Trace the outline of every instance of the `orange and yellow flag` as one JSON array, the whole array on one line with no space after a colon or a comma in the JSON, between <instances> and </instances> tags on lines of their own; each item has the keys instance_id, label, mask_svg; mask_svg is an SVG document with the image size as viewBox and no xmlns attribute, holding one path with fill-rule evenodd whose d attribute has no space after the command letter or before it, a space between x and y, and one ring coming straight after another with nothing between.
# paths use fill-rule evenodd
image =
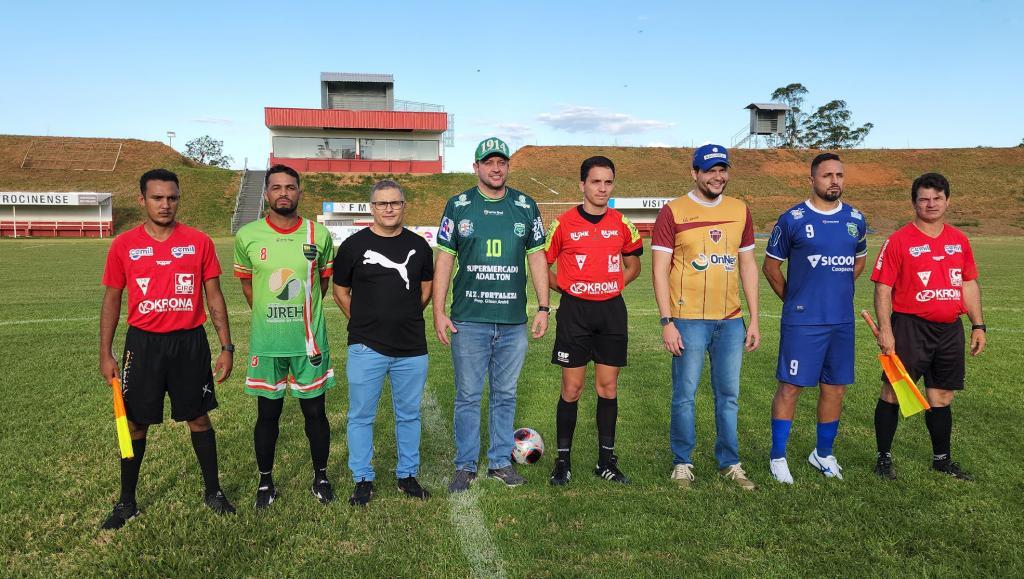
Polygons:
<instances>
[{"instance_id":1,"label":"orange and yellow flag","mask_svg":"<svg viewBox=\"0 0 1024 579\"><path fill-rule=\"evenodd\" d=\"M878 358L885 374L896 395L902 416L908 417L931 407L925 398L921 393L903 365L901 360L895 353L889 354L879 354ZM861 315L877 338L878 332L877 326L867 311L863 310Z\"/></svg>"},{"instance_id":2,"label":"orange and yellow flag","mask_svg":"<svg viewBox=\"0 0 1024 579\"><path fill-rule=\"evenodd\" d=\"M121 457L124 459L132 459L134 455L122 394L122 386L120 378L112 378L111 383L113 398L113 405L118 441Z\"/></svg>"}]
</instances>

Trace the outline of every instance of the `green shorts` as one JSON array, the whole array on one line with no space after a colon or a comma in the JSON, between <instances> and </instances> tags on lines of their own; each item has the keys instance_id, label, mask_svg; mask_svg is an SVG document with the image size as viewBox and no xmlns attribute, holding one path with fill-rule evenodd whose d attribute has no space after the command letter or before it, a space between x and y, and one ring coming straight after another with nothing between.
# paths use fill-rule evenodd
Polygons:
<instances>
[{"instance_id":1,"label":"green shorts","mask_svg":"<svg viewBox=\"0 0 1024 579\"><path fill-rule=\"evenodd\" d=\"M314 365L308 356L302 355L280 357L264 356L251 356L246 378L245 390L246 394L273 399L283 399L286 390L290 390L293 397L305 399L318 397L334 385L334 373L328 351L324 351L318 364Z\"/></svg>"}]
</instances>

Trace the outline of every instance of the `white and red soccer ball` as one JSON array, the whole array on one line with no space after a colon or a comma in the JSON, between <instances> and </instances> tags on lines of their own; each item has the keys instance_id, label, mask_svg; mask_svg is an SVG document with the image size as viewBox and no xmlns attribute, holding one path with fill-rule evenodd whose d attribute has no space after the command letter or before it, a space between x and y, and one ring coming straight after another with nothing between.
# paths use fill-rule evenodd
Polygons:
<instances>
[{"instance_id":1,"label":"white and red soccer ball","mask_svg":"<svg viewBox=\"0 0 1024 579\"><path fill-rule=\"evenodd\" d=\"M512 460L519 464L532 464L538 462L544 454L544 443L540 434L536 431L530 428L520 428L514 432L514 446L512 452Z\"/></svg>"}]
</instances>

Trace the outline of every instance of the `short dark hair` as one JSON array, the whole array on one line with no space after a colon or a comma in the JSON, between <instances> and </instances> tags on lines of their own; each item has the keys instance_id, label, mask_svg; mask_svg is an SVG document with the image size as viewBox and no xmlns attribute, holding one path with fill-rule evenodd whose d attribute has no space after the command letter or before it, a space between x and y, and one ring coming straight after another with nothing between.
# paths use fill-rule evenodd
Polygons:
<instances>
[{"instance_id":1,"label":"short dark hair","mask_svg":"<svg viewBox=\"0 0 1024 579\"><path fill-rule=\"evenodd\" d=\"M842 162L838 154L832 153L821 153L814 158L811 163L810 167L812 176L815 174L816 170L820 164L826 161L832 160Z\"/></svg>"},{"instance_id":2,"label":"short dark hair","mask_svg":"<svg viewBox=\"0 0 1024 579\"><path fill-rule=\"evenodd\" d=\"M924 188L928 188L944 192L946 199L951 196L950 185L947 179L942 175L938 173L925 173L914 180L912 184L912 188L911 192L912 202L916 204L919 189Z\"/></svg>"},{"instance_id":3,"label":"short dark hair","mask_svg":"<svg viewBox=\"0 0 1024 579\"><path fill-rule=\"evenodd\" d=\"M265 188L269 186L269 180L272 174L284 173L295 178L297 186L301 186L301 183L299 173L294 169L288 166L281 164L276 164L268 169L265 176Z\"/></svg>"},{"instance_id":4,"label":"short dark hair","mask_svg":"<svg viewBox=\"0 0 1024 579\"><path fill-rule=\"evenodd\" d=\"M168 170L162 168L158 168L146 172L141 176L139 184L140 188L140 195L145 196L147 183L154 180L158 181L173 182L176 186L180 188L179 181L176 174Z\"/></svg>"},{"instance_id":5,"label":"short dark hair","mask_svg":"<svg viewBox=\"0 0 1024 579\"><path fill-rule=\"evenodd\" d=\"M615 167L613 162L609 158L602 156L593 156L583 161L580 168L580 181L586 181L591 168L596 167L601 167L610 169L614 177L615 171Z\"/></svg>"}]
</instances>

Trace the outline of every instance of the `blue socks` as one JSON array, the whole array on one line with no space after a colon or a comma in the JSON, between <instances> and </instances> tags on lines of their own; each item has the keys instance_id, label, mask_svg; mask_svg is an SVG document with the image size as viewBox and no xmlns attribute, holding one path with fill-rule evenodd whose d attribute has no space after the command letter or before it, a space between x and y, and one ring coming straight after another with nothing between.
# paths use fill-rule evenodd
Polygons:
<instances>
[{"instance_id":1,"label":"blue socks","mask_svg":"<svg viewBox=\"0 0 1024 579\"><path fill-rule=\"evenodd\" d=\"M839 420L831 422L817 424L817 443L816 447L818 456L822 457L826 457L832 454L834 442L838 432Z\"/></svg>"},{"instance_id":2,"label":"blue socks","mask_svg":"<svg viewBox=\"0 0 1024 579\"><path fill-rule=\"evenodd\" d=\"M773 459L784 458L786 455L786 448L792 425L792 420L774 419L771 420L772 444L770 458Z\"/></svg>"}]
</instances>

